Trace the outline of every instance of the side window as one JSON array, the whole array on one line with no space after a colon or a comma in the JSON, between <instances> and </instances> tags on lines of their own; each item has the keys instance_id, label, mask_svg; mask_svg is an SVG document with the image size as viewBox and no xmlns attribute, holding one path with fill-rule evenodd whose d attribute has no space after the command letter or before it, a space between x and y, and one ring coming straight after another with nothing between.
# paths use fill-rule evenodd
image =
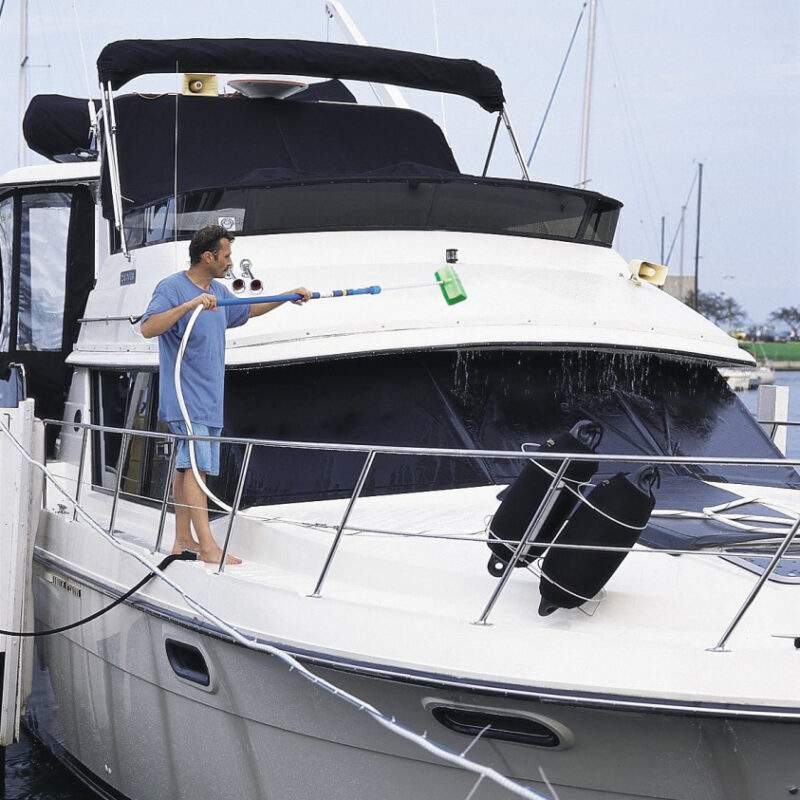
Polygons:
<instances>
[{"instance_id":1,"label":"side window","mask_svg":"<svg viewBox=\"0 0 800 800\"><path fill-rule=\"evenodd\" d=\"M145 431L156 430L157 394L157 373L141 371L130 372L101 370L93 375L93 423L105 426ZM131 499L148 498L162 500L169 452L161 441L148 437L130 437L125 452L122 456L122 476L121 491ZM116 486L122 446L122 434L104 431L94 433L94 484L113 491Z\"/></svg>"},{"instance_id":2,"label":"side window","mask_svg":"<svg viewBox=\"0 0 800 800\"><path fill-rule=\"evenodd\" d=\"M123 428L125 422L130 380L127 372L99 371L93 375L93 389L92 420L93 424L116 428ZM121 443L121 435L117 433L93 431L94 472L93 479L95 484L104 488L115 489Z\"/></svg>"},{"instance_id":3,"label":"side window","mask_svg":"<svg viewBox=\"0 0 800 800\"><path fill-rule=\"evenodd\" d=\"M13 221L13 195L0 200L0 352L8 352L10 348L12 293Z\"/></svg>"},{"instance_id":4,"label":"side window","mask_svg":"<svg viewBox=\"0 0 800 800\"><path fill-rule=\"evenodd\" d=\"M123 470L122 492L140 497L147 496L146 488L147 484L149 457L153 447L153 440L146 437L130 437L128 444ZM138 372L131 375L126 417L124 427L129 429L149 431L152 412L152 390L154 374L149 372Z\"/></svg>"},{"instance_id":5,"label":"side window","mask_svg":"<svg viewBox=\"0 0 800 800\"><path fill-rule=\"evenodd\" d=\"M21 233L19 279L19 300L17 334L17 351L61 351L62 341L67 259L67 248L72 195L68 192L24 193L21 199Z\"/></svg>"}]
</instances>

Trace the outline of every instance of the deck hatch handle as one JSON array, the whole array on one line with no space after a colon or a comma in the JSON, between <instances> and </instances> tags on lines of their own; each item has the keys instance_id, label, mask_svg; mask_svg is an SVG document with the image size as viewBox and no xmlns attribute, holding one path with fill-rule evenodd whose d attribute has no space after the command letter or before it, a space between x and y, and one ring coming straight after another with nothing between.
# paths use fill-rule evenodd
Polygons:
<instances>
[{"instance_id":1,"label":"deck hatch handle","mask_svg":"<svg viewBox=\"0 0 800 800\"><path fill-rule=\"evenodd\" d=\"M474 737L489 725L481 738L485 739L489 738L549 748L557 748L561 743L558 734L547 725L527 717L494 713L486 711L444 706L436 706L431 709L434 718L444 726L456 732Z\"/></svg>"},{"instance_id":2,"label":"deck hatch handle","mask_svg":"<svg viewBox=\"0 0 800 800\"><path fill-rule=\"evenodd\" d=\"M198 648L188 644L167 638L165 642L166 653L171 667L177 676L183 679L205 687L210 686L210 674L204 656Z\"/></svg>"}]
</instances>

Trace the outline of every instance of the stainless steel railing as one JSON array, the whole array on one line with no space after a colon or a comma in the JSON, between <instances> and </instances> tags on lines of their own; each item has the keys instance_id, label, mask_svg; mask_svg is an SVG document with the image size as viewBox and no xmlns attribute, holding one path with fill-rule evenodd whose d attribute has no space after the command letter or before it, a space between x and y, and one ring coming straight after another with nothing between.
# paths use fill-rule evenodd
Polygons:
<instances>
[{"instance_id":1,"label":"stainless steel railing","mask_svg":"<svg viewBox=\"0 0 800 800\"><path fill-rule=\"evenodd\" d=\"M161 547L174 468L177 440L210 441L245 445L245 452L228 521L218 572L224 572L225 561L237 518L253 448L257 446L307 450L365 453L365 461L337 529L314 588L309 597L318 598L339 547L344 531L369 475L377 455L418 455L428 457L485 458L529 461L533 457L530 451L479 450L328 443L230 437L192 436L114 427L74 421L44 419L44 426L73 427L82 431L75 504L79 503L89 431L119 434L122 438L117 467L116 485L113 493L109 532L113 535L122 486L124 468L129 444L133 437L151 438L172 441L168 472L163 493L154 553ZM561 453L545 451L535 453L535 461L561 461L548 489L521 540L513 543L515 549L508 564L475 624L489 625L488 618L505 587L518 562L536 536L558 496L566 487L563 477L572 461L594 461L602 463L630 464L780 466L800 466L800 458L747 458L741 457L590 454ZM725 645L742 618L796 538L800 527L800 515L781 540L773 557L718 641L710 650L717 652L725 651ZM599 546L550 544L550 546L615 552L621 548ZM783 425L800 425L800 422L774 422ZM671 549L657 551L672 554Z\"/></svg>"}]
</instances>

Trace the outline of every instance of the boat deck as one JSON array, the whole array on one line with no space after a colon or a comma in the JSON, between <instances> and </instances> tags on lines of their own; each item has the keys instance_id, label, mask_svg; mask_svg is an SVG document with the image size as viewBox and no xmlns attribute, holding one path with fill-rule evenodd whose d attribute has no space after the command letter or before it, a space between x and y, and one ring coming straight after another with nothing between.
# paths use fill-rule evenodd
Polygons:
<instances>
[{"instance_id":1,"label":"boat deck","mask_svg":"<svg viewBox=\"0 0 800 800\"><path fill-rule=\"evenodd\" d=\"M495 486L359 499L318 597L311 597L346 505L346 499L250 509L236 520L230 550L245 561L220 573L215 565L179 562L170 567L172 576L210 609L243 630L295 651L372 668L524 690L584 691L692 703L716 703L800 709L791 675L797 655L789 634L800 635L793 609L799 586L768 582L732 637L729 652L710 652L757 579L753 574L714 555L700 553L675 556L636 546L598 597L580 609L558 611L540 618L537 568L516 569L488 619L490 625L475 625L498 581L486 571L489 551L484 541L486 522L497 506ZM73 520L69 513L46 513L38 540L39 553L121 591L141 577L142 566L123 558L95 532ZM120 540L152 551L160 510L123 500L119 504L115 534ZM143 593L152 603L177 614L193 614L169 587L152 582ZM101 523L109 518L111 499L107 494L87 490L81 503ZM227 516L211 523L220 543L227 529ZM171 547L170 514L162 550ZM85 528L82 537L66 536L78 524ZM791 491L771 490L786 503Z\"/></svg>"}]
</instances>

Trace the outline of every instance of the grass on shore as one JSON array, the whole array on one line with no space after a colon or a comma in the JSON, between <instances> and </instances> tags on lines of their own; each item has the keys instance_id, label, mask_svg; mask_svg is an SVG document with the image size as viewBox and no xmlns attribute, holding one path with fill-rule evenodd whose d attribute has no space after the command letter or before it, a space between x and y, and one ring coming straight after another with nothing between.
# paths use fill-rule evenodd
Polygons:
<instances>
[{"instance_id":1,"label":"grass on shore","mask_svg":"<svg viewBox=\"0 0 800 800\"><path fill-rule=\"evenodd\" d=\"M768 360L777 362L784 361L800 361L800 342L743 342L739 345L759 359L767 358Z\"/></svg>"}]
</instances>

